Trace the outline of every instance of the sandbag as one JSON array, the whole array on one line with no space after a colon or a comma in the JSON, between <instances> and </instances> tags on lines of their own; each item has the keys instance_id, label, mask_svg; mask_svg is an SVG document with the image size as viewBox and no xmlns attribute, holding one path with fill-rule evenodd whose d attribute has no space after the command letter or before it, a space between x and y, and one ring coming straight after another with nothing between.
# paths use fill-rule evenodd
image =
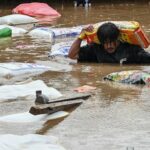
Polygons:
<instances>
[{"instance_id":1,"label":"sandbag","mask_svg":"<svg viewBox=\"0 0 150 150\"><path fill-rule=\"evenodd\" d=\"M16 76L26 75L30 76L31 75L36 75L52 69L52 67L48 66L41 65L30 63L13 62L12 62L7 62L9 63L0 63L0 77L8 77L6 78Z\"/></svg>"},{"instance_id":2,"label":"sandbag","mask_svg":"<svg viewBox=\"0 0 150 150\"><path fill-rule=\"evenodd\" d=\"M57 55L67 57L69 52L69 50L73 42L74 41L71 41L67 42L61 42L53 45L50 52L49 51L49 56L59 56ZM81 44L81 46L83 46L87 44L86 40L85 42L84 40Z\"/></svg>"},{"instance_id":3,"label":"sandbag","mask_svg":"<svg viewBox=\"0 0 150 150\"><path fill-rule=\"evenodd\" d=\"M12 30L10 28L6 27L5 27L1 29L0 30L0 38L9 37L11 37L12 33Z\"/></svg>"},{"instance_id":4,"label":"sandbag","mask_svg":"<svg viewBox=\"0 0 150 150\"><path fill-rule=\"evenodd\" d=\"M17 27L15 27L7 25L0 25L0 30L4 28L8 28L12 31L11 32L12 37L24 35L27 31L27 30ZM10 34L11 33L7 34L10 35ZM7 30L7 32L8 32L8 31ZM9 32L10 32L10 31L9 30Z\"/></svg>"},{"instance_id":5,"label":"sandbag","mask_svg":"<svg viewBox=\"0 0 150 150\"><path fill-rule=\"evenodd\" d=\"M75 37L80 34L81 30L84 27L82 26L78 26L76 27L60 28L43 27L40 27L32 30L27 34L29 35L36 38L41 38L48 39L52 41L56 38L64 38L71 37Z\"/></svg>"},{"instance_id":6,"label":"sandbag","mask_svg":"<svg viewBox=\"0 0 150 150\"><path fill-rule=\"evenodd\" d=\"M129 71L124 71L111 73L104 77L104 80L107 80L121 83L136 84L150 84L150 73L144 72L145 71L135 70L131 70Z\"/></svg>"},{"instance_id":7,"label":"sandbag","mask_svg":"<svg viewBox=\"0 0 150 150\"><path fill-rule=\"evenodd\" d=\"M47 4L45 3L34 2L30 3L26 3L18 5L18 6L11 11L14 13L23 14L31 16L55 16L59 17L61 16L60 13L59 13L54 9Z\"/></svg>"},{"instance_id":8,"label":"sandbag","mask_svg":"<svg viewBox=\"0 0 150 150\"><path fill-rule=\"evenodd\" d=\"M122 42L125 42L141 46L141 47L146 48L150 45L150 42L148 38L142 29L139 23L134 21L110 21L113 23L119 28L120 32L120 37L119 37ZM105 22L101 22L94 25L94 30L91 34L91 32L86 32L86 31L80 35L81 40L82 38L87 40L88 42L89 43L94 42L99 44L100 43L97 37L97 31L98 27L102 25L103 23L107 23Z\"/></svg>"},{"instance_id":9,"label":"sandbag","mask_svg":"<svg viewBox=\"0 0 150 150\"><path fill-rule=\"evenodd\" d=\"M49 56L59 56L57 55L61 56L59 55L64 56L66 56L64 57L68 56L69 50L73 42L72 41L70 42L64 42L58 43L53 45L50 52L49 51Z\"/></svg>"},{"instance_id":10,"label":"sandbag","mask_svg":"<svg viewBox=\"0 0 150 150\"><path fill-rule=\"evenodd\" d=\"M4 85L0 86L0 102L4 101L13 100L18 98L21 99L21 97L25 99L26 98L29 96L33 99L35 99L36 95L35 96L35 91L40 90L42 90L42 93L51 99L57 98L62 96L62 94L57 90L52 87L48 87L42 80L35 80L37 81L32 81L28 83L15 84L11 85Z\"/></svg>"},{"instance_id":11,"label":"sandbag","mask_svg":"<svg viewBox=\"0 0 150 150\"><path fill-rule=\"evenodd\" d=\"M54 41L53 40L53 33L51 29L51 28L46 27L42 27L40 28L36 28L30 31L27 35L31 36L33 38L37 38L47 40L50 42Z\"/></svg>"},{"instance_id":12,"label":"sandbag","mask_svg":"<svg viewBox=\"0 0 150 150\"><path fill-rule=\"evenodd\" d=\"M8 15L6 16L0 17L0 25L8 24L9 25L25 24L30 23L34 23L38 22L38 20L32 17L26 15L18 14L10 14L12 15Z\"/></svg>"}]
</instances>

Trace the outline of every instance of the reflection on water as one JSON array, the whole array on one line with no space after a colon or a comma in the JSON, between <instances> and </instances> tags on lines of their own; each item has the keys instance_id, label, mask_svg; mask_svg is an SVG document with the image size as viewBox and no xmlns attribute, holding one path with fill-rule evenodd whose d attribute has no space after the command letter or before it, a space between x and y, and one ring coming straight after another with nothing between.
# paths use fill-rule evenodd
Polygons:
<instances>
[{"instance_id":1,"label":"reflection on water","mask_svg":"<svg viewBox=\"0 0 150 150\"><path fill-rule=\"evenodd\" d=\"M66 118L67 116L63 117L57 119L49 120L44 123L42 128L36 131L37 134L46 134L50 128L54 127L55 126ZM64 110L70 113L80 106L80 104L66 109Z\"/></svg>"},{"instance_id":2,"label":"reflection on water","mask_svg":"<svg viewBox=\"0 0 150 150\"><path fill-rule=\"evenodd\" d=\"M150 104L149 99L150 98L149 91L150 87L146 86L124 85L116 83L108 82L103 81L103 77L108 74L113 72L125 70L148 70L150 65L128 65L122 66L114 64L77 64L73 65L72 70L67 69L67 66L65 62L61 61L62 69L63 67L68 71L62 72L61 66L57 66L61 71L56 72L50 71L38 76L36 76L32 79L42 79L49 85L59 90L63 93L67 93L72 92L74 88L87 84L87 85L96 86L97 90L93 93L93 97L85 103L79 108L72 112L73 113L62 122L65 124L61 124L50 130L48 134L53 134L58 135L66 148L74 150L78 144L80 150L93 149L122 150L128 146L135 146L139 150L146 150L150 147L149 142L150 138L149 133L150 128L149 113ZM131 2L130 3L118 4L92 3L92 7L86 9L82 7L74 8L72 3L68 4L58 4L54 3L53 5L63 16L53 23L53 25L64 26L66 27L84 24L96 23L101 21L110 20L134 20L139 21L149 37L150 37L150 22L149 24L150 6L146 3L139 4ZM0 58L1 62L8 62L12 61L25 62L34 62L39 61L43 62L50 61L48 57L48 52L50 51L51 43L50 41L45 41L42 39L34 39L28 36L24 36L20 37L16 37L7 39L0 39ZM16 102L1 104L1 115L11 114L28 110L32 103L28 101L18 101ZM16 128L17 124L10 125L2 123L0 133L8 132L10 131L17 134L21 134L35 132L39 126L38 124L32 126L28 124L21 125L25 129ZM0 15L10 14L12 8L7 8L2 11ZM44 130L39 132L45 133L50 128L46 125ZM62 41L66 41L66 39L61 39ZM59 40L55 41L59 43Z\"/></svg>"}]
</instances>

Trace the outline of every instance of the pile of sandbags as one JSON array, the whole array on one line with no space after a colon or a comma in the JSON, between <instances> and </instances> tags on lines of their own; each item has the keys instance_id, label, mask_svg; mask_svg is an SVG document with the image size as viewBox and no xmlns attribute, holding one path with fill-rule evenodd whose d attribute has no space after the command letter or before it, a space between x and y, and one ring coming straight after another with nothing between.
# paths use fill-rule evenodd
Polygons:
<instances>
[{"instance_id":1,"label":"pile of sandbags","mask_svg":"<svg viewBox=\"0 0 150 150\"><path fill-rule=\"evenodd\" d=\"M19 34L19 36L23 35L28 32L26 29L22 29L17 27L13 27L13 26L31 24L32 26L32 27L36 24L40 24L44 22L45 24L45 21L50 23L54 19L61 16L58 12L47 4L45 3L41 3L36 2L32 3L26 3L18 5L17 7L12 10L12 14L0 17L0 29L4 28L3 30L0 30L0 38L5 37L18 36ZM7 29L4 29L6 28L7 26Z\"/></svg>"}]
</instances>

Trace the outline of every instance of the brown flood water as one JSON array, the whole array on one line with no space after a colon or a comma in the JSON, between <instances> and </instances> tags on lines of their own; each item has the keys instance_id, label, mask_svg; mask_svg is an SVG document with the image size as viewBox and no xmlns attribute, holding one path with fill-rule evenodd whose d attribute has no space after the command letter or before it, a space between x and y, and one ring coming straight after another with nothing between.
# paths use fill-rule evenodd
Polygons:
<instances>
[{"instance_id":1,"label":"brown flood water","mask_svg":"<svg viewBox=\"0 0 150 150\"><path fill-rule=\"evenodd\" d=\"M76 87L87 84L98 88L93 92L93 96L70 114L69 116L52 128L43 128L43 133L49 135L53 135L58 137L61 144L68 150L125 150L129 147L133 147L137 150L150 150L150 86L142 86L124 85L115 83L105 82L102 80L105 75L112 72L124 70L150 70L148 65L122 65L124 66L113 64L78 64L72 65L72 70L68 71L70 66L65 60L61 60L61 63L59 67L61 71L55 72L51 71L35 77L32 79L40 79L45 81L48 85L53 87L64 93L69 93ZM150 4L146 3L131 3L117 4L92 3L92 7L87 9L82 7L74 8L72 3L63 5L55 3L51 5L59 11L63 16L52 24L54 25L67 26L65 27L94 23L107 20L135 20L140 22L147 35L150 37ZM50 43L46 41L31 38L27 36L22 37L18 37L3 41L0 41L0 62L7 62L15 61L24 62L34 62L38 61L52 65L56 65L56 63L53 64L48 57L48 53L50 49ZM25 134L42 132L42 123L30 124L0 123L0 134L12 133L15 134ZM17 101L1 103L0 106L1 110L0 111L1 116L28 111L34 100L30 101ZM2 9L1 7L1 16L11 13L12 8ZM18 45L24 45L29 47L23 49L17 48Z\"/></svg>"}]
</instances>

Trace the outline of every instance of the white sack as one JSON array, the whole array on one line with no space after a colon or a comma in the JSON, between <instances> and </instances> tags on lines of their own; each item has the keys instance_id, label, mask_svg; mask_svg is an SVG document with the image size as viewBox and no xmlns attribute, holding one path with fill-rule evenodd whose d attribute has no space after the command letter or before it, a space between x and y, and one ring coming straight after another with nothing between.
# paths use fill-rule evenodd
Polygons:
<instances>
[{"instance_id":1,"label":"white sack","mask_svg":"<svg viewBox=\"0 0 150 150\"><path fill-rule=\"evenodd\" d=\"M46 40L52 42L53 40L53 33L51 29L52 28L45 27L41 28L37 28L32 30L27 34L34 38L38 38Z\"/></svg>"},{"instance_id":2,"label":"white sack","mask_svg":"<svg viewBox=\"0 0 150 150\"><path fill-rule=\"evenodd\" d=\"M42 121L51 120L67 116L69 113L65 111L60 111L56 112L50 115L46 114L37 115L33 115L28 112L16 114L8 115L9 116L4 116L0 117L0 121L4 122L8 122L12 123L10 122L17 123L29 123Z\"/></svg>"},{"instance_id":3,"label":"white sack","mask_svg":"<svg viewBox=\"0 0 150 150\"><path fill-rule=\"evenodd\" d=\"M80 34L81 30L82 30L83 26L78 26L76 27L60 28L43 27L41 27L31 30L28 34L33 37L37 38L41 38L41 37L46 39L47 38L51 40L52 42L55 38L62 37L60 38L67 37L75 37Z\"/></svg>"},{"instance_id":4,"label":"white sack","mask_svg":"<svg viewBox=\"0 0 150 150\"><path fill-rule=\"evenodd\" d=\"M20 98L22 97L23 98L30 96L32 96L34 100L35 98L35 91L40 90L42 90L42 93L47 96L49 97L49 99L57 98L63 95L58 91L55 89L51 87L48 87L44 82L40 80L37 80L35 81L23 84L6 85L0 86L0 102L13 99Z\"/></svg>"},{"instance_id":5,"label":"white sack","mask_svg":"<svg viewBox=\"0 0 150 150\"><path fill-rule=\"evenodd\" d=\"M51 67L38 64L28 63L27 63L12 62L8 63L0 63L0 77L5 77L6 75L7 79L10 75L10 77L20 75L31 74L36 75L52 69Z\"/></svg>"},{"instance_id":6,"label":"white sack","mask_svg":"<svg viewBox=\"0 0 150 150\"><path fill-rule=\"evenodd\" d=\"M83 26L78 26L76 27L70 27L66 28L68 27L64 28L51 28L52 32L53 32L53 36L56 37L62 37L60 36L65 37L69 36L74 37L80 34L81 30L82 30Z\"/></svg>"},{"instance_id":7,"label":"white sack","mask_svg":"<svg viewBox=\"0 0 150 150\"><path fill-rule=\"evenodd\" d=\"M50 52L49 51L49 56L59 56L57 55L62 56L68 56L69 50L73 42L74 41L70 41L68 42L61 42L53 45ZM81 44L81 46L83 46L87 44L86 40L85 42L84 40Z\"/></svg>"},{"instance_id":8,"label":"white sack","mask_svg":"<svg viewBox=\"0 0 150 150\"><path fill-rule=\"evenodd\" d=\"M40 135L36 134L20 135L4 134L6 135L0 135L0 150L65 150L58 142L58 138L57 138L53 136Z\"/></svg>"},{"instance_id":9,"label":"white sack","mask_svg":"<svg viewBox=\"0 0 150 150\"><path fill-rule=\"evenodd\" d=\"M32 17L26 15L18 14L10 14L12 15L8 15L6 16L0 17L0 24L3 25L3 24L14 25L20 24L33 23L38 22L38 20Z\"/></svg>"},{"instance_id":10,"label":"white sack","mask_svg":"<svg viewBox=\"0 0 150 150\"><path fill-rule=\"evenodd\" d=\"M61 42L53 45L50 52L49 51L49 56L55 56L59 55L64 56L68 56L69 50L73 42L71 41L67 42Z\"/></svg>"}]
</instances>

